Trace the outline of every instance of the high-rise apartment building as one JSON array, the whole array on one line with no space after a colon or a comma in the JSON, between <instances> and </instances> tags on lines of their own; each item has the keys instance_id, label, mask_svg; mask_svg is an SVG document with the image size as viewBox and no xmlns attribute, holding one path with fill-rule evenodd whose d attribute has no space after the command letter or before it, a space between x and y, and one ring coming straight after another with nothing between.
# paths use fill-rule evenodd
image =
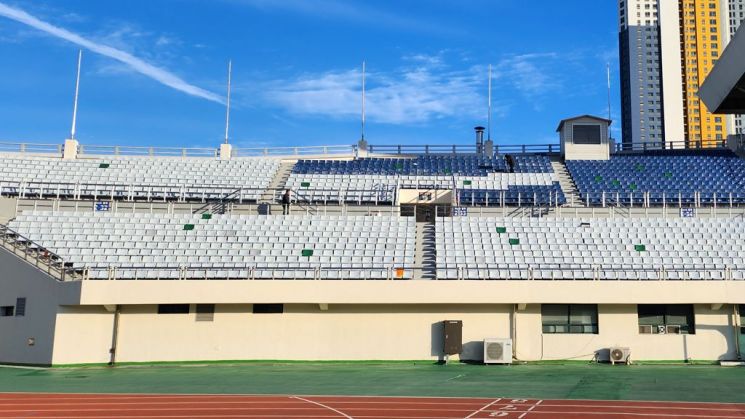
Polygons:
<instances>
[{"instance_id":1,"label":"high-rise apartment building","mask_svg":"<svg viewBox=\"0 0 745 419\"><path fill-rule=\"evenodd\" d=\"M698 89L731 38L745 15L745 0L619 0L619 40L621 71L623 144L628 147L645 144L652 148L660 147L663 142L680 147L685 143L710 146L727 137L727 133L743 129L741 118L712 115L697 96Z\"/></svg>"}]
</instances>

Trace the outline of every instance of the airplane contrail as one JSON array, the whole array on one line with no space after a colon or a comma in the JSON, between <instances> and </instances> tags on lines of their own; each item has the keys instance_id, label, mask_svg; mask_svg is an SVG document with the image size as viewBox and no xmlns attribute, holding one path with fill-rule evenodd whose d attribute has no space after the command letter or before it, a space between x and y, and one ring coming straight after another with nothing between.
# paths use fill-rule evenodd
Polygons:
<instances>
[{"instance_id":1,"label":"airplane contrail","mask_svg":"<svg viewBox=\"0 0 745 419\"><path fill-rule=\"evenodd\" d=\"M188 83L174 74L146 62L124 51L109 46L94 42L79 35L41 20L20 9L14 8L0 2L0 15L37 29L53 36L70 42L99 54L106 56L130 66L134 70L165 85L193 96L224 104L223 98L216 94Z\"/></svg>"}]
</instances>

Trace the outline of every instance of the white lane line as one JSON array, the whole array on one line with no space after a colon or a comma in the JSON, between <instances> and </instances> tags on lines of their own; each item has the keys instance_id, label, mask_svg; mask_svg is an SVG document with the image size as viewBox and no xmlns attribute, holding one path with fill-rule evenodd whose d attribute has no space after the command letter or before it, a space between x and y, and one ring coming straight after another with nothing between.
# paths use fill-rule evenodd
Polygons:
<instances>
[{"instance_id":1,"label":"white lane line","mask_svg":"<svg viewBox=\"0 0 745 419\"><path fill-rule=\"evenodd\" d=\"M478 410L475 411L470 414L463 419L468 419L483 411L502 400L502 398L497 398L484 406Z\"/></svg>"},{"instance_id":2,"label":"white lane line","mask_svg":"<svg viewBox=\"0 0 745 419\"><path fill-rule=\"evenodd\" d=\"M291 398L304 401L321 407L332 411L348 419L354 419L354 418L338 410L324 404L307 399L301 397L295 396L291 396Z\"/></svg>"},{"instance_id":3,"label":"white lane line","mask_svg":"<svg viewBox=\"0 0 745 419\"><path fill-rule=\"evenodd\" d=\"M543 400L538 400L534 405L530 407L527 411L519 416L518 419L522 419L523 418L534 409L539 405L541 404Z\"/></svg>"}]
</instances>

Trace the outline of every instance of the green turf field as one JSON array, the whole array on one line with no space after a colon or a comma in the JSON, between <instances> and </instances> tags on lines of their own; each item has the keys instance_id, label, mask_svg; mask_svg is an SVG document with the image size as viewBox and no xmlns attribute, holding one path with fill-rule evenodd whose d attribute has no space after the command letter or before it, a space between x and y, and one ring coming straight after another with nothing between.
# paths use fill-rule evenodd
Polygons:
<instances>
[{"instance_id":1,"label":"green turf field","mask_svg":"<svg viewBox=\"0 0 745 419\"><path fill-rule=\"evenodd\" d=\"M229 365L222 364L162 365L136 366L111 368L103 367L38 369L0 368L0 391L47 392L218 393L332 395L444 396L509 397L548 399L585 399L735 402L745 402L745 392L740 387L745 379L745 369L733 367L678 365L673 366L653 365L618 366L573 364L567 365L530 365L492 366L457 364L443 365L407 363L250 363Z\"/></svg>"}]
</instances>

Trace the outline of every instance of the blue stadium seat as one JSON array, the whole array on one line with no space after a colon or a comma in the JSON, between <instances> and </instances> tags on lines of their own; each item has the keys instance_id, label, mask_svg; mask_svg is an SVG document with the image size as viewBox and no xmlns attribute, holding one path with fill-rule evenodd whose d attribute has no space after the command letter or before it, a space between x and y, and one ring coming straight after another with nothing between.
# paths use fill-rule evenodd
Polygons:
<instances>
[{"instance_id":1,"label":"blue stadium seat","mask_svg":"<svg viewBox=\"0 0 745 419\"><path fill-rule=\"evenodd\" d=\"M567 167L579 191L582 200L598 205L605 199L606 204L640 204L644 202L644 194L649 192L649 202L653 205L660 205L664 202L671 204L691 204L695 202L697 192L701 204L729 204L731 195L732 203L745 203L745 160L726 150L683 150L679 151L660 151L642 154L613 156L610 160L596 161L567 161Z\"/></svg>"}]
</instances>

